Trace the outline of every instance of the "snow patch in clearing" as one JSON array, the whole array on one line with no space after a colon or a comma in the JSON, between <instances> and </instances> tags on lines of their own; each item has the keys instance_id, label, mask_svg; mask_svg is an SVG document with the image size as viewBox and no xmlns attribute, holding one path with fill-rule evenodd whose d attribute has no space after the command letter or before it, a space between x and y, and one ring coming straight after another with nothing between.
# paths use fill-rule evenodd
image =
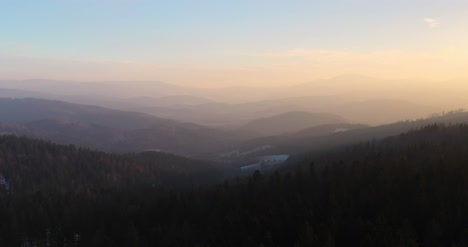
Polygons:
<instances>
[{"instance_id":1,"label":"snow patch in clearing","mask_svg":"<svg viewBox=\"0 0 468 247\"><path fill-rule=\"evenodd\" d=\"M0 188L2 188L2 187L8 192L10 192L11 188L11 186L8 180L1 174L0 175Z\"/></svg>"},{"instance_id":2,"label":"snow patch in clearing","mask_svg":"<svg viewBox=\"0 0 468 247\"><path fill-rule=\"evenodd\" d=\"M347 132L349 129L343 128L340 128L336 129L332 132L335 133Z\"/></svg>"},{"instance_id":3,"label":"snow patch in clearing","mask_svg":"<svg viewBox=\"0 0 468 247\"><path fill-rule=\"evenodd\" d=\"M289 158L289 155L272 155L268 156L261 156L257 158L257 163L252 164L244 166L243 165L240 169L243 171L254 170L266 169L274 167L283 163Z\"/></svg>"}]
</instances>

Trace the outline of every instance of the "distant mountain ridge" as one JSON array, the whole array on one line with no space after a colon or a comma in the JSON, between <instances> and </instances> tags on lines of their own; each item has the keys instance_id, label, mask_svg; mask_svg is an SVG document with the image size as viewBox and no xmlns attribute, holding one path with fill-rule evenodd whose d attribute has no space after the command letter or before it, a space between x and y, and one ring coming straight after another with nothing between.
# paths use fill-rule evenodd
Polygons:
<instances>
[{"instance_id":1,"label":"distant mountain ridge","mask_svg":"<svg viewBox=\"0 0 468 247\"><path fill-rule=\"evenodd\" d=\"M193 155L207 152L222 146L229 141L236 138L227 133L190 123L183 123L146 114L134 112L114 110L95 106L73 104L64 102L36 99L8 99L2 98L0 102L0 123L8 124L3 129L12 129L19 134L27 133L35 137L42 138L65 144L73 144L87 146L105 151L118 152L137 152L148 149L158 149L162 151L188 155Z\"/></svg>"},{"instance_id":2,"label":"distant mountain ridge","mask_svg":"<svg viewBox=\"0 0 468 247\"><path fill-rule=\"evenodd\" d=\"M374 98L385 98L397 100L410 100L423 105L437 105L452 109L468 103L465 96L462 92L468 89L466 81L442 81L437 85L421 80L386 80L358 75L343 75L332 78L315 80L305 83L288 86L266 87L250 87L246 86L230 87L200 88L154 81L100 82L87 82L44 80L0 80L0 88L6 88L28 90L42 92L47 88L47 93L67 95L98 95L110 97L158 97L176 95L189 95L206 98L215 101L234 104L291 98L317 96L335 96L344 97L349 101L368 100ZM446 83L455 87L439 87ZM426 95L433 95L429 99Z\"/></svg>"},{"instance_id":3,"label":"distant mountain ridge","mask_svg":"<svg viewBox=\"0 0 468 247\"><path fill-rule=\"evenodd\" d=\"M366 100L348 100L339 96L309 96L307 97L287 98L239 104L232 104L216 102L195 105L147 107L133 110L145 112L162 117L183 121L187 121L209 126L230 127L244 125L251 121L261 118L266 118L285 113L297 111L316 113L323 112L341 116L349 121L375 125L425 117L435 112L440 112L439 108L417 104L403 100L380 99Z\"/></svg>"},{"instance_id":4,"label":"distant mountain ridge","mask_svg":"<svg viewBox=\"0 0 468 247\"><path fill-rule=\"evenodd\" d=\"M347 121L341 117L337 115L326 113L314 113L298 111L293 112L288 112L270 117L266 118L257 119L250 122L242 126L239 130L240 131L255 133L259 135L266 136L276 135L294 132L304 129L309 128L320 125L342 123Z\"/></svg>"},{"instance_id":5,"label":"distant mountain ridge","mask_svg":"<svg viewBox=\"0 0 468 247\"><path fill-rule=\"evenodd\" d=\"M377 126L353 125L346 124L338 128L349 128L348 131L329 133L330 128L322 126L318 126L321 130L323 134L319 134L312 128L308 130L304 130L288 135L280 135L255 139L247 141L232 148L242 151L248 150L267 145L272 147L256 155L269 155L279 153L296 154L304 152L320 152L324 150L340 147L344 147L351 144L384 138L389 136L396 135L415 129L421 128L428 125L435 124L444 124L448 125L461 124L468 124L468 111L460 110L440 114L435 114L431 117L423 118L411 121L403 121Z\"/></svg>"},{"instance_id":6,"label":"distant mountain ridge","mask_svg":"<svg viewBox=\"0 0 468 247\"><path fill-rule=\"evenodd\" d=\"M458 83L460 88L435 88L418 81L390 81L356 75L345 75L329 79L317 80L298 85L275 87L234 87L198 88L159 82L83 82L46 80L0 81L0 88L22 90L23 92L9 92L16 96L52 99L76 103L98 105L108 108L148 113L159 117L224 129L238 127L259 118L265 118L291 111L324 112L335 114L353 122L376 125L423 117L435 112L468 106L468 101L463 94L463 83ZM0 90L0 96L5 94ZM433 95L426 97L420 95Z\"/></svg>"},{"instance_id":7,"label":"distant mountain ridge","mask_svg":"<svg viewBox=\"0 0 468 247\"><path fill-rule=\"evenodd\" d=\"M201 97L189 95L171 95L169 96L165 96L154 98L156 97L143 97L145 96L139 97L129 98L128 100L130 103L151 106L162 106L185 105L195 105L211 103L212 101L208 99Z\"/></svg>"}]
</instances>

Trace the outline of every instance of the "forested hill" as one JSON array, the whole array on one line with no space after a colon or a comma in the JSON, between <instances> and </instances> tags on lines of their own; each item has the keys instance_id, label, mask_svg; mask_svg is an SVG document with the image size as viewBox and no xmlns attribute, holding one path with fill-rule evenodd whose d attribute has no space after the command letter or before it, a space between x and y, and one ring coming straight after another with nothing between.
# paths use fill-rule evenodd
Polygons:
<instances>
[{"instance_id":1,"label":"forested hill","mask_svg":"<svg viewBox=\"0 0 468 247\"><path fill-rule=\"evenodd\" d=\"M69 146L55 144L48 142L21 137L11 136L0 136L0 175L6 185L15 193L22 192L54 189L60 191L101 188L181 186L204 183L209 181L213 182L218 175L217 170L210 164L164 153L148 152L137 154L118 155Z\"/></svg>"},{"instance_id":2,"label":"forested hill","mask_svg":"<svg viewBox=\"0 0 468 247\"><path fill-rule=\"evenodd\" d=\"M210 153L223 147L227 148L231 142L237 140L238 137L222 131L190 123L175 121L137 112L117 110L90 105L85 105L49 100L29 98L20 99L0 98L0 132L11 133L18 135L48 140L62 144L69 144L96 149L103 151L123 153L132 152L140 152L146 150L160 150L164 152L179 154L184 156L199 157L203 154Z\"/></svg>"},{"instance_id":3,"label":"forested hill","mask_svg":"<svg viewBox=\"0 0 468 247\"><path fill-rule=\"evenodd\" d=\"M387 137L380 140L373 140L338 146L333 149L329 148L324 150L333 150L331 151L315 151L305 152L295 157L296 160L313 159L322 166L330 165L330 161L336 162L338 161L343 162L347 160L359 160L363 162L373 156L385 155L389 156L394 155L405 155L402 160L407 160L410 158L415 159L416 155L420 159L425 159L429 161L431 156L449 157L455 154L452 152L462 153L462 149L468 149L468 124L463 123L457 124L447 124L435 123L413 129L398 135ZM435 153L427 150L428 148L437 149ZM443 154L442 151L451 151L449 154Z\"/></svg>"},{"instance_id":4,"label":"forested hill","mask_svg":"<svg viewBox=\"0 0 468 247\"><path fill-rule=\"evenodd\" d=\"M446 126L432 125L421 129L379 141L367 142L305 160L295 165L292 170L267 174L254 173L250 178L207 188L188 190L140 189L122 188L76 191L72 193L63 193L59 191L45 192L0 194L0 246L228 246L419 246L423 247L440 246L463 247L468 245L468 125ZM17 150L25 148L18 144Z\"/></svg>"}]
</instances>

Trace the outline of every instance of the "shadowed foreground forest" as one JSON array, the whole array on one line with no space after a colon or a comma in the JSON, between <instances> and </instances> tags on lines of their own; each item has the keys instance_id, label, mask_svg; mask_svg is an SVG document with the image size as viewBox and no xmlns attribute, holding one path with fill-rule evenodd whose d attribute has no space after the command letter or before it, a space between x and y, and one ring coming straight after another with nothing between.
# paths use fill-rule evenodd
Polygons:
<instances>
[{"instance_id":1,"label":"shadowed foreground forest","mask_svg":"<svg viewBox=\"0 0 468 247\"><path fill-rule=\"evenodd\" d=\"M170 186L153 185L172 173L141 157L120 156L63 146L17 137L0 137L0 174L4 177L0 195L0 246L416 246L468 246L468 125L445 126L431 125L421 129L381 140L357 144L317 155L305 155L274 173L261 174L258 170L248 178L231 180L216 185ZM185 164L183 158L161 155L167 159L164 164ZM188 176L204 176L191 171Z\"/></svg>"}]
</instances>

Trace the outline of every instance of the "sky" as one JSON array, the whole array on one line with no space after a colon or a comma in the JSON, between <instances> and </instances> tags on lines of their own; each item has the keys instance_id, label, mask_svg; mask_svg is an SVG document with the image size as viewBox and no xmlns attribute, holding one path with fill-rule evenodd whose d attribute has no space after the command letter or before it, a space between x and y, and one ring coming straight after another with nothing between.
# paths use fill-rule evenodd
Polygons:
<instances>
[{"instance_id":1,"label":"sky","mask_svg":"<svg viewBox=\"0 0 468 247\"><path fill-rule=\"evenodd\" d=\"M29 79L34 78L88 81L161 81L177 84L202 87L242 85L265 86L291 85L348 74L357 74L387 79L405 79L412 78L436 80L444 80L468 77L468 0L255 0L188 0L184 1L128 0L0 0L0 79Z\"/></svg>"}]
</instances>

